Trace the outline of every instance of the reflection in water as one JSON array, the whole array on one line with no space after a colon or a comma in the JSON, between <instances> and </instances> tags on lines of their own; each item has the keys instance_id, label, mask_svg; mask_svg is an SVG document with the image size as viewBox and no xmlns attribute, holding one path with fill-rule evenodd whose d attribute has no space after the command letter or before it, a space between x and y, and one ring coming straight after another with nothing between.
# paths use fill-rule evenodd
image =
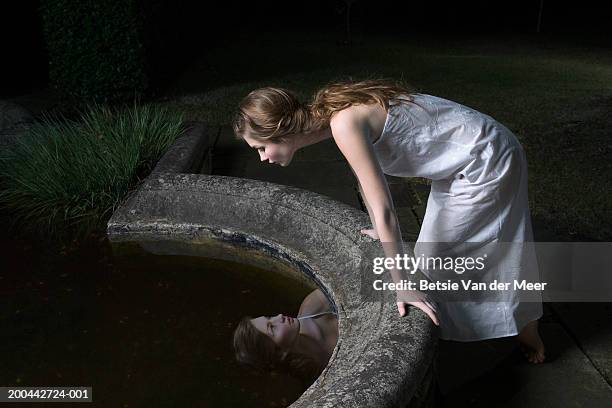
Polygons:
<instances>
[{"instance_id":1,"label":"reflection in water","mask_svg":"<svg viewBox=\"0 0 612 408\"><path fill-rule=\"evenodd\" d=\"M182 256L164 256L139 253L113 258L106 242L89 242L73 253L42 253L43 248L6 239L3 244L1 281L0 319L3 340L0 345L3 359L0 369L0 383L6 386L93 386L93 406L196 406L209 407L232 406L285 406L297 399L307 386L297 379L275 372L265 375L246 369L235 361L232 345L232 332L241 317L271 311L297 311L300 301L312 290L300 282L256 268L224 261Z\"/></svg>"},{"instance_id":2,"label":"reflection in water","mask_svg":"<svg viewBox=\"0 0 612 408\"><path fill-rule=\"evenodd\" d=\"M335 311L331 310L331 305L320 290L316 289L305 298L300 307L297 317L281 314L252 318L247 316L241 320L234 333L234 346L236 353L236 359L242 363L263 371L271 369L285 371L301 379L307 384L312 383L328 363L338 338L337 315Z\"/></svg>"}]
</instances>

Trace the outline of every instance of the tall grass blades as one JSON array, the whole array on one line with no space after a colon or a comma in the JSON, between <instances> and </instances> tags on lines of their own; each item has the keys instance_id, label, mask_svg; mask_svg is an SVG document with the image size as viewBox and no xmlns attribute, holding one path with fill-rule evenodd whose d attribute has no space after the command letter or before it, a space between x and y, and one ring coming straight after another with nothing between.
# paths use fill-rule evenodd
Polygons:
<instances>
[{"instance_id":1,"label":"tall grass blades","mask_svg":"<svg viewBox=\"0 0 612 408\"><path fill-rule=\"evenodd\" d=\"M134 106L129 108L115 109L94 105L82 112L79 120L68 120L64 118L45 118L30 129L12 148L2 152L0 159L0 206L9 213L14 224L20 228L56 235L71 232L78 236L103 226L119 203L149 171L182 130L182 118L180 114L171 113L164 108L152 105Z\"/></svg>"}]
</instances>

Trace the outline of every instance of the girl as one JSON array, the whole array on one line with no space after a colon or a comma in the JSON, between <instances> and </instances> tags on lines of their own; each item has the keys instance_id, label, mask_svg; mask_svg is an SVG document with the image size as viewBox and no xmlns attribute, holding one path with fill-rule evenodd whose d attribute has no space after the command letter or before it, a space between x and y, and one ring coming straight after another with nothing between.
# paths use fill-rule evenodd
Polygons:
<instances>
[{"instance_id":1,"label":"girl","mask_svg":"<svg viewBox=\"0 0 612 408\"><path fill-rule=\"evenodd\" d=\"M331 306L321 291L317 289L310 293L302 302L296 318L280 314L273 316L261 316L256 318L246 317L241 320L234 332L234 347L237 361L260 369L275 368L286 369L298 378L310 383L315 379L327 364L335 346L338 338L337 318L335 312L331 310Z\"/></svg>"},{"instance_id":2,"label":"girl","mask_svg":"<svg viewBox=\"0 0 612 408\"><path fill-rule=\"evenodd\" d=\"M360 231L381 242L387 258L404 253L400 229L384 174L406 177L423 177L432 180L431 191L417 243L507 242L520 243L533 241L527 197L527 169L524 151L512 132L490 117L460 104L430 95L413 93L406 87L382 80L333 83L319 90L308 104L302 104L293 93L285 89L269 87L254 90L241 101L233 126L235 134L258 152L261 160L282 166L288 166L295 152L304 147L332 137L356 176L373 228ZM397 306L401 317L406 314L406 305L412 305L423 311L438 325L438 314L441 318L441 338L446 340L471 341L516 335L530 362L539 363L544 361L544 346L538 332L538 319L542 314L541 302L519 302L516 294L508 301L498 303L488 302L441 302L437 308L427 295L417 291L403 291L397 290ZM502 259L504 267L498 270L500 280L520 279L524 264L521 259ZM391 276L396 283L402 279L399 271L391 268Z\"/></svg>"}]
</instances>

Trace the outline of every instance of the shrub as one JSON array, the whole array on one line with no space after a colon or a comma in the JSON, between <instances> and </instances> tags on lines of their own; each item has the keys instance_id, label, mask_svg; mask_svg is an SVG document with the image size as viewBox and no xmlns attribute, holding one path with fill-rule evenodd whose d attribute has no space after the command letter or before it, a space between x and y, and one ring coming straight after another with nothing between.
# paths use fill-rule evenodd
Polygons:
<instances>
[{"instance_id":1,"label":"shrub","mask_svg":"<svg viewBox=\"0 0 612 408\"><path fill-rule=\"evenodd\" d=\"M51 83L63 93L71 97L104 101L128 100L142 93L148 85L145 67L145 52L142 42L142 23L139 18L138 5L136 0L115 1L111 0L42 0L40 7L43 24L43 29L49 56L49 75Z\"/></svg>"},{"instance_id":2,"label":"shrub","mask_svg":"<svg viewBox=\"0 0 612 408\"><path fill-rule=\"evenodd\" d=\"M182 119L179 115L170 113L163 108L147 105L120 109L95 106L88 108L77 121L60 118L46 118L32 127L26 134L21 137L13 148L5 151L0 159L0 180L3 185L0 194L0 206L9 211L14 221L26 229L61 235L66 232L81 234L103 226L118 204L151 169L164 152L182 131Z\"/></svg>"}]
</instances>

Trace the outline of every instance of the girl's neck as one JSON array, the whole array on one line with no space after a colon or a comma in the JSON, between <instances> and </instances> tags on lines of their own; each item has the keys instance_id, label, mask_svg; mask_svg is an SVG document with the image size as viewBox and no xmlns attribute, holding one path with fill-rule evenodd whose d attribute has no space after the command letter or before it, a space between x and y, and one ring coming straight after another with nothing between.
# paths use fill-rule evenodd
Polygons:
<instances>
[{"instance_id":1,"label":"girl's neck","mask_svg":"<svg viewBox=\"0 0 612 408\"><path fill-rule=\"evenodd\" d=\"M307 337L317 342L322 342L324 338L323 333L321 329L317 323L312 319L300 319L300 325L299 334L303 336Z\"/></svg>"},{"instance_id":2,"label":"girl's neck","mask_svg":"<svg viewBox=\"0 0 612 408\"><path fill-rule=\"evenodd\" d=\"M307 133L303 133L295 136L294 141L296 149L299 149L306 146L312 145L332 137L331 127L326 127L326 128L319 130Z\"/></svg>"},{"instance_id":3,"label":"girl's neck","mask_svg":"<svg viewBox=\"0 0 612 408\"><path fill-rule=\"evenodd\" d=\"M295 351L304 354L309 355L318 360L323 361L328 357L328 352L326 346L326 340L320 327L311 319L305 319L300 321L300 329L295 343L292 348Z\"/></svg>"}]
</instances>

